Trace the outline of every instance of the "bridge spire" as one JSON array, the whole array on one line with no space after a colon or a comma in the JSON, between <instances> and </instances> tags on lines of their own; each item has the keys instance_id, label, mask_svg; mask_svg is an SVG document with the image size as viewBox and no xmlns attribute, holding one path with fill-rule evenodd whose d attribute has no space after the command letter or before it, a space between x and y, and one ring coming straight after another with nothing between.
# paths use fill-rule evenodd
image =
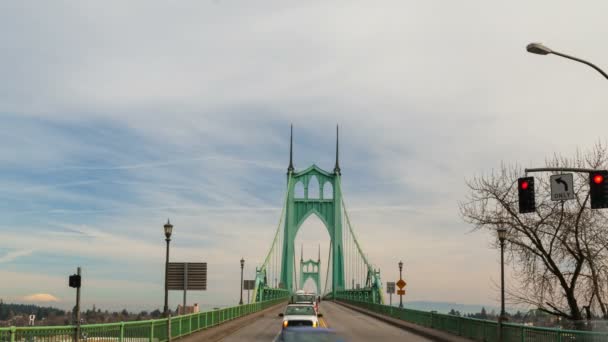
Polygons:
<instances>
[{"instance_id":1,"label":"bridge spire","mask_svg":"<svg viewBox=\"0 0 608 342\"><path fill-rule=\"evenodd\" d=\"M293 125L291 125L290 128L290 159L288 169L288 173L290 173L294 171L293 160Z\"/></svg>"},{"instance_id":2,"label":"bridge spire","mask_svg":"<svg viewBox=\"0 0 608 342\"><path fill-rule=\"evenodd\" d=\"M340 175L341 173L341 172L339 164L339 135L338 124L336 127L336 161L334 171L335 174Z\"/></svg>"},{"instance_id":3,"label":"bridge spire","mask_svg":"<svg viewBox=\"0 0 608 342\"><path fill-rule=\"evenodd\" d=\"M303 245L302 243L301 250L301 262L303 262Z\"/></svg>"},{"instance_id":4,"label":"bridge spire","mask_svg":"<svg viewBox=\"0 0 608 342\"><path fill-rule=\"evenodd\" d=\"M320 245L319 243L318 252L318 262L320 262Z\"/></svg>"}]
</instances>

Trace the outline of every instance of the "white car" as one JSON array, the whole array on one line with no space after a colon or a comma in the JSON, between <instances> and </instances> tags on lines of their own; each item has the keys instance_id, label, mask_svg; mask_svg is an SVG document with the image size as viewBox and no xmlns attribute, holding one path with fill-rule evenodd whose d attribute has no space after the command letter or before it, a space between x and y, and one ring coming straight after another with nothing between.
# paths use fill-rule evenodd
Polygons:
<instances>
[{"instance_id":1,"label":"white car","mask_svg":"<svg viewBox=\"0 0 608 342\"><path fill-rule=\"evenodd\" d=\"M299 291L295 293L297 294L292 295L290 302L290 304L309 304L314 306L315 310L318 314L319 308L317 300L317 296L315 294L305 293L302 291L300 294Z\"/></svg>"},{"instance_id":2,"label":"white car","mask_svg":"<svg viewBox=\"0 0 608 342\"><path fill-rule=\"evenodd\" d=\"M286 307L285 312L278 315L283 318L282 326L283 328L292 327L311 327L315 328L319 327L319 322L318 318L323 316L321 314L317 314L317 310L315 309L314 305L306 304L291 304Z\"/></svg>"}]
</instances>

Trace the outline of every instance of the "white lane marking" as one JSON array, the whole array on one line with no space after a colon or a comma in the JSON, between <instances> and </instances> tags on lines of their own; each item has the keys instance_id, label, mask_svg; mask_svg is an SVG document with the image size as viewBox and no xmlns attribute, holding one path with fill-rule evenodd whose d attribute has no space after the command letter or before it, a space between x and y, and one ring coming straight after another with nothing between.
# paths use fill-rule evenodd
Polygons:
<instances>
[{"instance_id":1,"label":"white lane marking","mask_svg":"<svg viewBox=\"0 0 608 342\"><path fill-rule=\"evenodd\" d=\"M276 336L274 337L273 342L279 341L278 340L278 339L282 331L283 330L279 330Z\"/></svg>"}]
</instances>

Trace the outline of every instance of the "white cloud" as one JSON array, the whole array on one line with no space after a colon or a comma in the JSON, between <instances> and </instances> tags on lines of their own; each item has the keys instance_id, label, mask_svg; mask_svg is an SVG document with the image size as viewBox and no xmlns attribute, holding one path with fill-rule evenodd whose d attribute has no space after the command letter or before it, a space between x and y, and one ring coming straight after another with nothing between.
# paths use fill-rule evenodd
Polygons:
<instances>
[{"instance_id":1,"label":"white cloud","mask_svg":"<svg viewBox=\"0 0 608 342\"><path fill-rule=\"evenodd\" d=\"M2 256L0 256L0 263L9 263L20 257L32 255L34 251L33 249L20 249L22 250L17 250L9 252Z\"/></svg>"}]
</instances>

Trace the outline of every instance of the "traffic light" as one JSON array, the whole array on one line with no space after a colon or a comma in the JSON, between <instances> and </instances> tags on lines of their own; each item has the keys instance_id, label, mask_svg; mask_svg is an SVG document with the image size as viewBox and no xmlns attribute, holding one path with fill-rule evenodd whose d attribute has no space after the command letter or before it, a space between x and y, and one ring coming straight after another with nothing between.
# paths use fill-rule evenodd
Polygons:
<instances>
[{"instance_id":1,"label":"traffic light","mask_svg":"<svg viewBox=\"0 0 608 342\"><path fill-rule=\"evenodd\" d=\"M594 209L604 208L608 208L608 171L601 171L589 172L590 196L591 208Z\"/></svg>"},{"instance_id":2,"label":"traffic light","mask_svg":"<svg viewBox=\"0 0 608 342\"><path fill-rule=\"evenodd\" d=\"M518 179L518 184L519 206L519 213L528 213L535 212L535 202L534 177L524 177Z\"/></svg>"},{"instance_id":3,"label":"traffic light","mask_svg":"<svg viewBox=\"0 0 608 342\"><path fill-rule=\"evenodd\" d=\"M80 288L81 286L81 276L76 274L69 276L69 287L76 288Z\"/></svg>"}]
</instances>

